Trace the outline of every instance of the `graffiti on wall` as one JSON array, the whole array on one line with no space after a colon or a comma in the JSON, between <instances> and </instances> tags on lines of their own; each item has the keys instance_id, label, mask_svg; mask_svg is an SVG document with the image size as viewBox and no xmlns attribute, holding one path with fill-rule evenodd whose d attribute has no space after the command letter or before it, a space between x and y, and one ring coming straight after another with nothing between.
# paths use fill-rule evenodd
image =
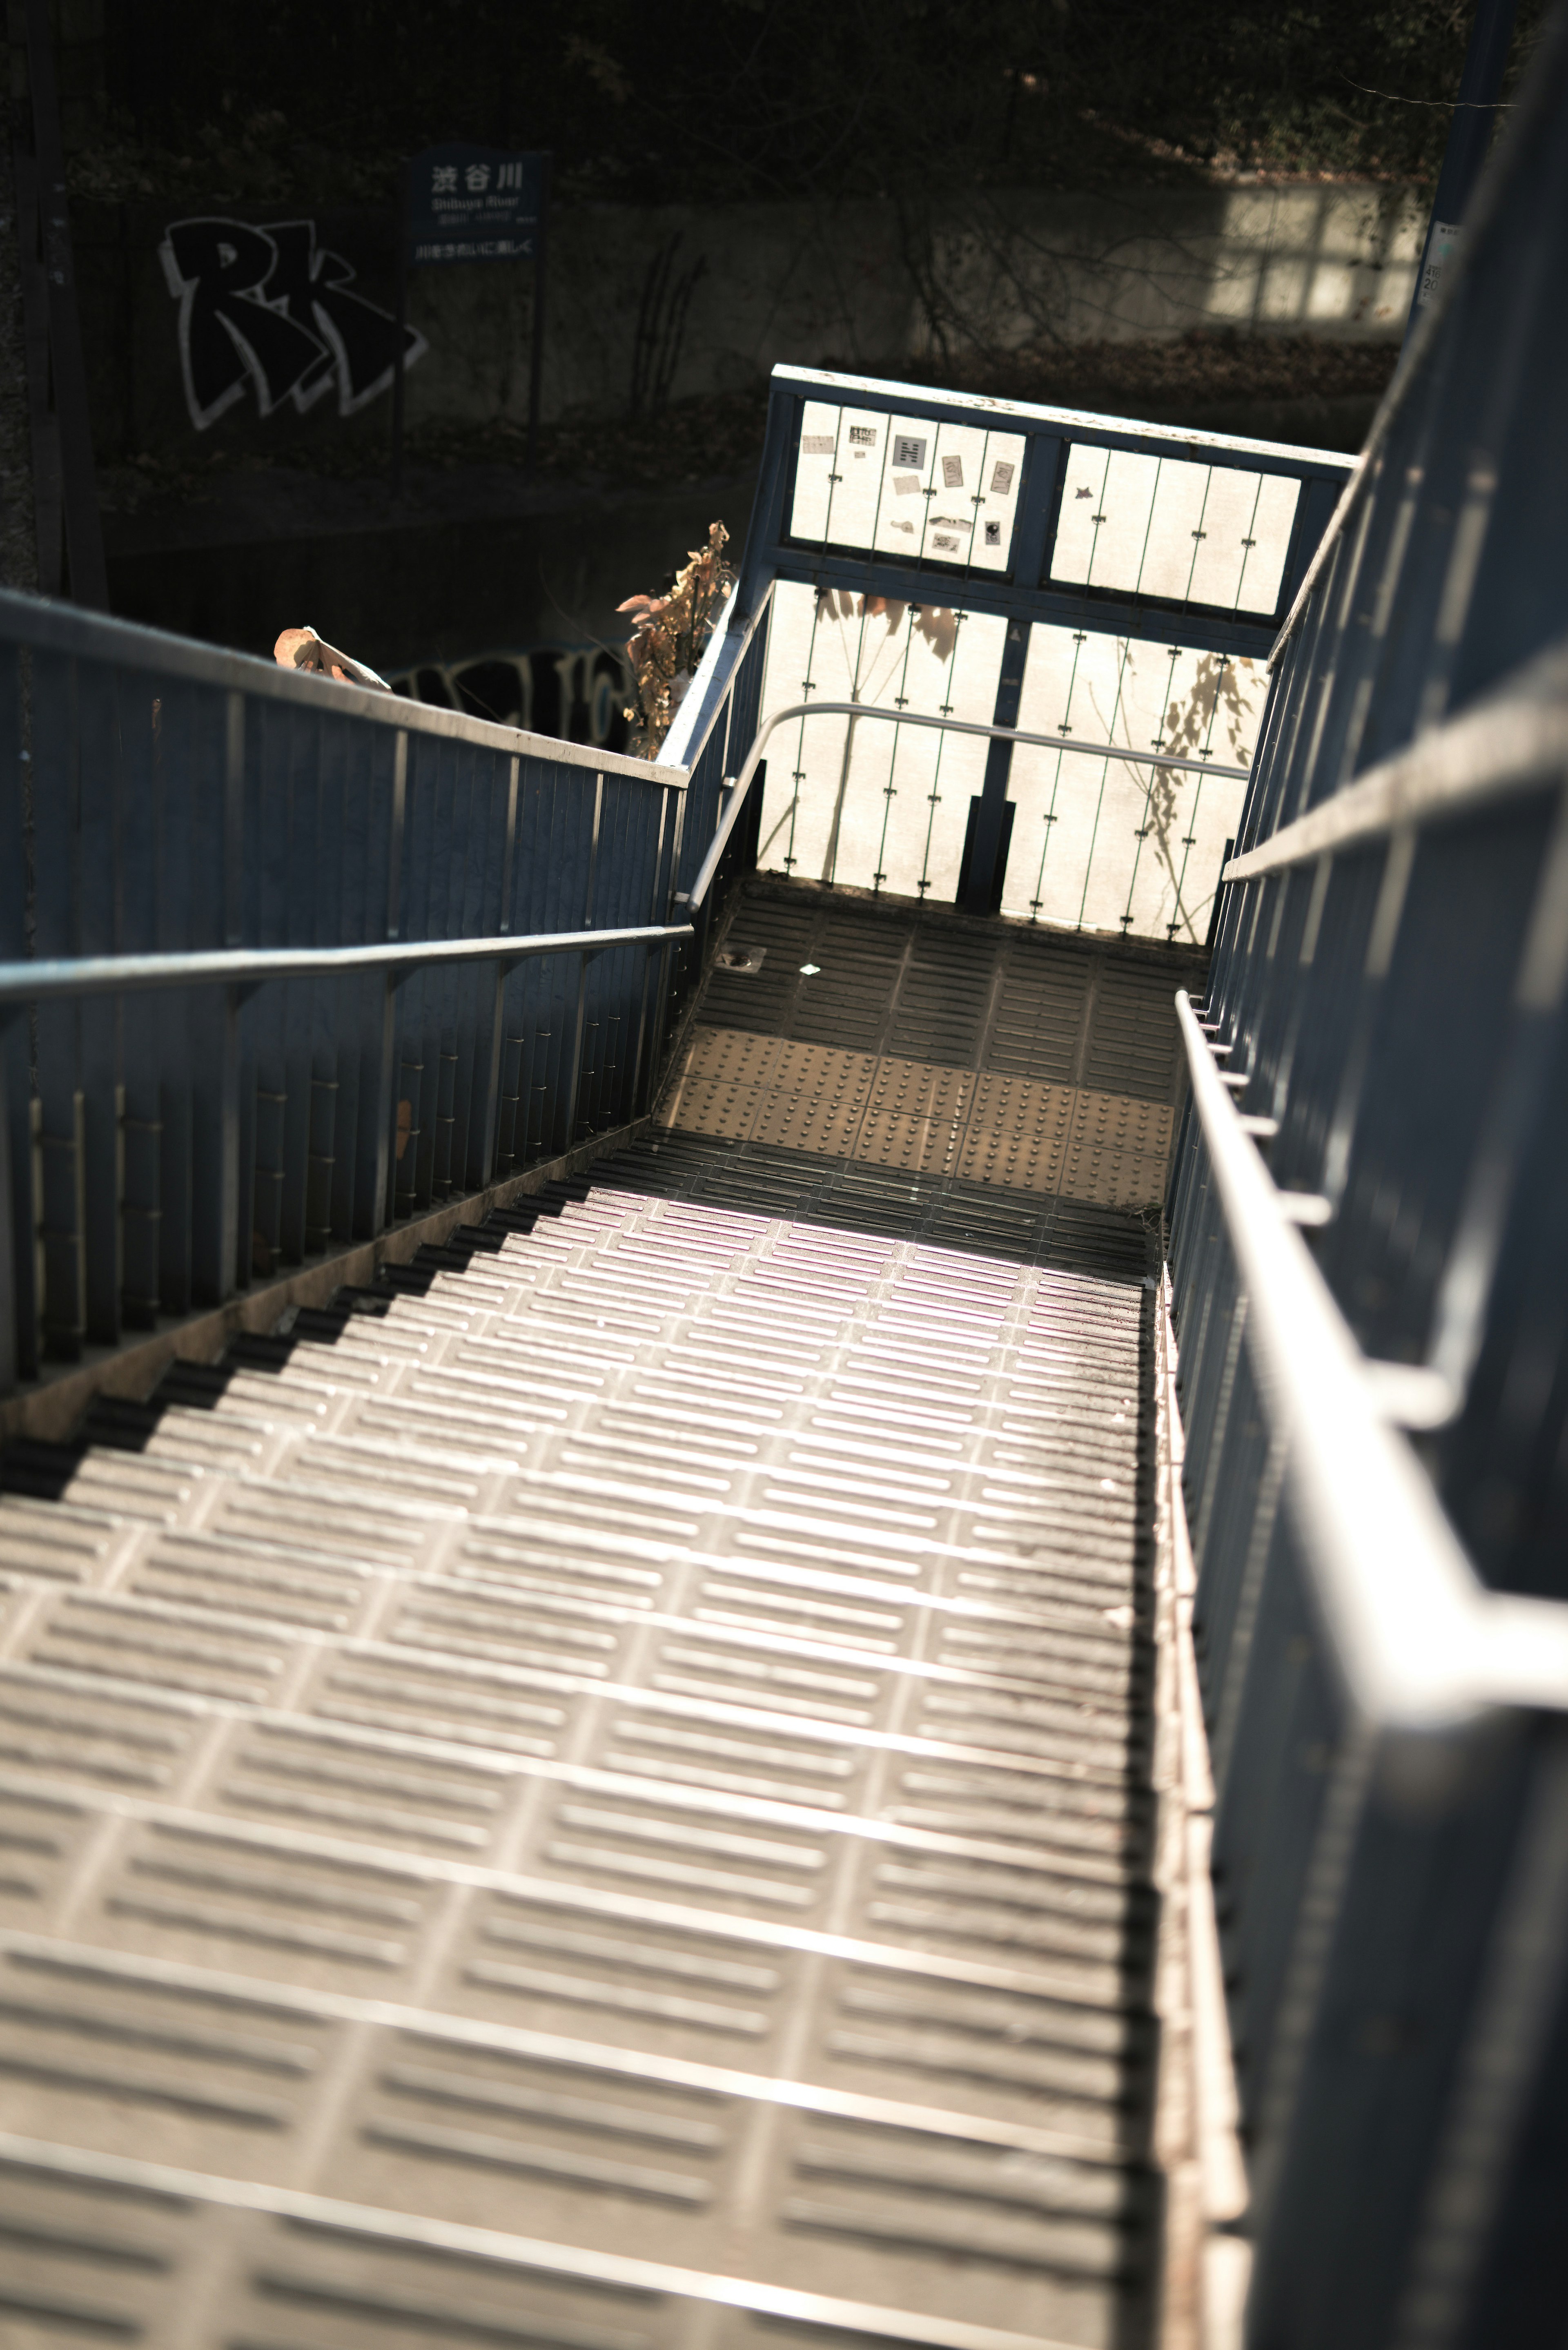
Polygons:
<instances>
[{"instance_id":1,"label":"graffiti on wall","mask_svg":"<svg viewBox=\"0 0 1568 2350\"><path fill-rule=\"evenodd\" d=\"M592 645L563 648L549 646L487 653L456 660L432 660L388 674L392 690L441 707L461 709L469 714L616 752L627 750L628 732L624 710L631 687L630 671L618 650Z\"/></svg>"},{"instance_id":2,"label":"graffiti on wall","mask_svg":"<svg viewBox=\"0 0 1568 2350\"><path fill-rule=\"evenodd\" d=\"M227 217L199 217L169 224L159 252L170 295L179 303L178 337L186 400L196 431L205 431L250 391L263 419L288 401L302 415L335 390L338 414L350 416L391 387L398 356L399 330L395 316L350 289L356 272L343 256L317 243L314 221L286 222L265 228ZM405 373L429 347L418 330L404 327L401 355Z\"/></svg>"}]
</instances>

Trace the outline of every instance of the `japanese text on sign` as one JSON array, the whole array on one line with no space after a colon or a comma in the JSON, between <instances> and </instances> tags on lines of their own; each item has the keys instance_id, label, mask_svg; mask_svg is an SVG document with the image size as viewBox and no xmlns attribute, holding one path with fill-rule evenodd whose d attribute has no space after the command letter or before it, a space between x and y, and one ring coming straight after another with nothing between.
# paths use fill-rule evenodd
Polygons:
<instances>
[{"instance_id":1,"label":"japanese text on sign","mask_svg":"<svg viewBox=\"0 0 1568 2350\"><path fill-rule=\"evenodd\" d=\"M406 250L410 264L535 258L542 184L542 158L452 142L425 151L407 166Z\"/></svg>"}]
</instances>

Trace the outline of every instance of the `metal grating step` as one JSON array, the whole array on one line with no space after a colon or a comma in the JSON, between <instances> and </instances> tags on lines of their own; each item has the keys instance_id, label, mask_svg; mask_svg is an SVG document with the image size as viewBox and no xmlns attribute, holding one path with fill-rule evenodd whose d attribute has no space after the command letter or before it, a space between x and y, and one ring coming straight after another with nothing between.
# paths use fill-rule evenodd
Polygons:
<instances>
[{"instance_id":1,"label":"metal grating step","mask_svg":"<svg viewBox=\"0 0 1568 2350\"><path fill-rule=\"evenodd\" d=\"M1060 1265L1135 1280L1153 1272L1158 1262L1159 1233L1147 1217L1058 1197L940 1176L926 1176L767 1145L670 1129L646 1139L611 1162L618 1182L649 1195L690 1198L903 1237L921 1237L954 1247L1023 1263Z\"/></svg>"},{"instance_id":2,"label":"metal grating step","mask_svg":"<svg viewBox=\"0 0 1568 2350\"><path fill-rule=\"evenodd\" d=\"M765 2348L856 2341L1112 2349L1146 2334L1158 2220L1147 2153L1150 2071L1148 1286L1116 1219L1058 1243L1050 1201L963 1248L930 1236L972 1211L953 1189L690 1147L648 1149L421 1259L408 1284L352 1295L209 1371L178 1366L152 1408L105 1404L79 1443L0 1462L0 2325L16 2341L137 2339L176 2350L340 2350L418 2341ZM798 1180L806 1212L770 1213L763 1193Z\"/></svg>"}]
</instances>

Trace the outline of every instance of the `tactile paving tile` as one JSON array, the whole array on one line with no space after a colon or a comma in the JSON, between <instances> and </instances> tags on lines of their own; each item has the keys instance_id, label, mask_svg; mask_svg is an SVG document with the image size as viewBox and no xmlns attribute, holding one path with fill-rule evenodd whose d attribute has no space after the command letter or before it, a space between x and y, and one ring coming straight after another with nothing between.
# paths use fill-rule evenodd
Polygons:
<instances>
[{"instance_id":1,"label":"tactile paving tile","mask_svg":"<svg viewBox=\"0 0 1568 2350\"><path fill-rule=\"evenodd\" d=\"M758 1141L837 1157L852 1155L877 1066L875 1056L793 1042L784 1046L774 1070L773 1088L760 1109L753 1132Z\"/></svg>"},{"instance_id":2,"label":"tactile paving tile","mask_svg":"<svg viewBox=\"0 0 1568 2350\"><path fill-rule=\"evenodd\" d=\"M1163 1194L1175 1113L1166 1103L1080 1090L1075 1104L1062 1188L1074 1197L1108 1206L1137 1206L1159 1201Z\"/></svg>"},{"instance_id":3,"label":"tactile paving tile","mask_svg":"<svg viewBox=\"0 0 1568 2350\"><path fill-rule=\"evenodd\" d=\"M89 1447L58 1503L0 1499L10 1609L0 1623L0 2332L206 2350L367 2350L421 2339L596 2350L826 2350L846 2340L1106 2350L1147 2331L1158 2209L1146 2158L1151 2062L1145 1289L1140 1270L1048 1270L866 1227L922 1180L849 1162L857 1221L838 1224L648 1192L630 1157L581 1200L328 1336L311 1335L164 1414L140 1453ZM869 1055L801 1067L866 1103ZM672 1135L649 1149L721 1164L732 1146Z\"/></svg>"},{"instance_id":4,"label":"tactile paving tile","mask_svg":"<svg viewBox=\"0 0 1568 2350\"><path fill-rule=\"evenodd\" d=\"M960 1171L968 1180L1053 1193L1062 1190L1076 1097L1072 1087L987 1072L977 1082Z\"/></svg>"},{"instance_id":5,"label":"tactile paving tile","mask_svg":"<svg viewBox=\"0 0 1568 2350\"><path fill-rule=\"evenodd\" d=\"M873 1108L904 1116L927 1117L950 1124L962 1121L976 1089L976 1078L969 1069L882 1056L877 1063L870 1098Z\"/></svg>"},{"instance_id":6,"label":"tactile paving tile","mask_svg":"<svg viewBox=\"0 0 1568 2350\"><path fill-rule=\"evenodd\" d=\"M758 1109L784 1046L781 1039L747 1031L700 1026L694 1030L681 1066L670 1086L660 1113L664 1122L691 1131L743 1139L753 1131Z\"/></svg>"},{"instance_id":7,"label":"tactile paving tile","mask_svg":"<svg viewBox=\"0 0 1568 2350\"><path fill-rule=\"evenodd\" d=\"M862 1161L877 1167L1064 1197L1111 1208L1142 1208L1162 1198L1175 1115L1168 1106L1142 1098L1098 1094L1020 1076L836 1051L821 1046L699 1026L683 1072L659 1110L659 1122L670 1128Z\"/></svg>"},{"instance_id":8,"label":"tactile paving tile","mask_svg":"<svg viewBox=\"0 0 1568 2350\"><path fill-rule=\"evenodd\" d=\"M875 1165L905 1170L922 1174L950 1175L958 1171L964 1130L962 1119L936 1114L909 1115L888 1108L870 1107L866 1113L855 1148L855 1158Z\"/></svg>"}]
</instances>

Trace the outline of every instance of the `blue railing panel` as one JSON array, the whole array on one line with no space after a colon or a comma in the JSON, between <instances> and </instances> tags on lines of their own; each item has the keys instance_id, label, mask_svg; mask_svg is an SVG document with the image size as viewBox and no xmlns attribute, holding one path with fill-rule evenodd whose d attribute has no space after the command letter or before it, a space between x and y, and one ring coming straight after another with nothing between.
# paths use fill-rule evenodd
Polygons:
<instances>
[{"instance_id":1,"label":"blue railing panel","mask_svg":"<svg viewBox=\"0 0 1568 2350\"><path fill-rule=\"evenodd\" d=\"M684 772L590 753L9 595L0 616L0 962L116 958L520 939L520 957L275 977L241 963L215 982L125 990L47 988L31 1009L16 985L0 1006L6 1232L4 1386L170 1315L220 1303L255 1278L443 1200L625 1118L651 1085L661 1005L648 974L659 941L526 960L521 942L547 934L600 931L667 923Z\"/></svg>"},{"instance_id":2,"label":"blue railing panel","mask_svg":"<svg viewBox=\"0 0 1568 2350\"><path fill-rule=\"evenodd\" d=\"M1192 1620L1216 1779L1215 1889L1251 2167L1253 2266L1247 2350L1374 2350L1550 2340L1568 2283L1560 2232L1540 2216L1568 2193L1560 2121L1568 2065L1568 589L1553 553L1568 528L1558 411L1564 329L1552 295L1568 190L1568 20L1558 17L1467 228L1458 276L1415 338L1359 472L1275 649L1271 702L1223 898L1206 1013L1217 1061L1190 1030L1195 1090L1173 1170L1171 1263L1197 1585ZM1275 1191L1235 1127L1248 1118ZM1216 1069L1239 1081L1221 1118Z\"/></svg>"}]
</instances>

